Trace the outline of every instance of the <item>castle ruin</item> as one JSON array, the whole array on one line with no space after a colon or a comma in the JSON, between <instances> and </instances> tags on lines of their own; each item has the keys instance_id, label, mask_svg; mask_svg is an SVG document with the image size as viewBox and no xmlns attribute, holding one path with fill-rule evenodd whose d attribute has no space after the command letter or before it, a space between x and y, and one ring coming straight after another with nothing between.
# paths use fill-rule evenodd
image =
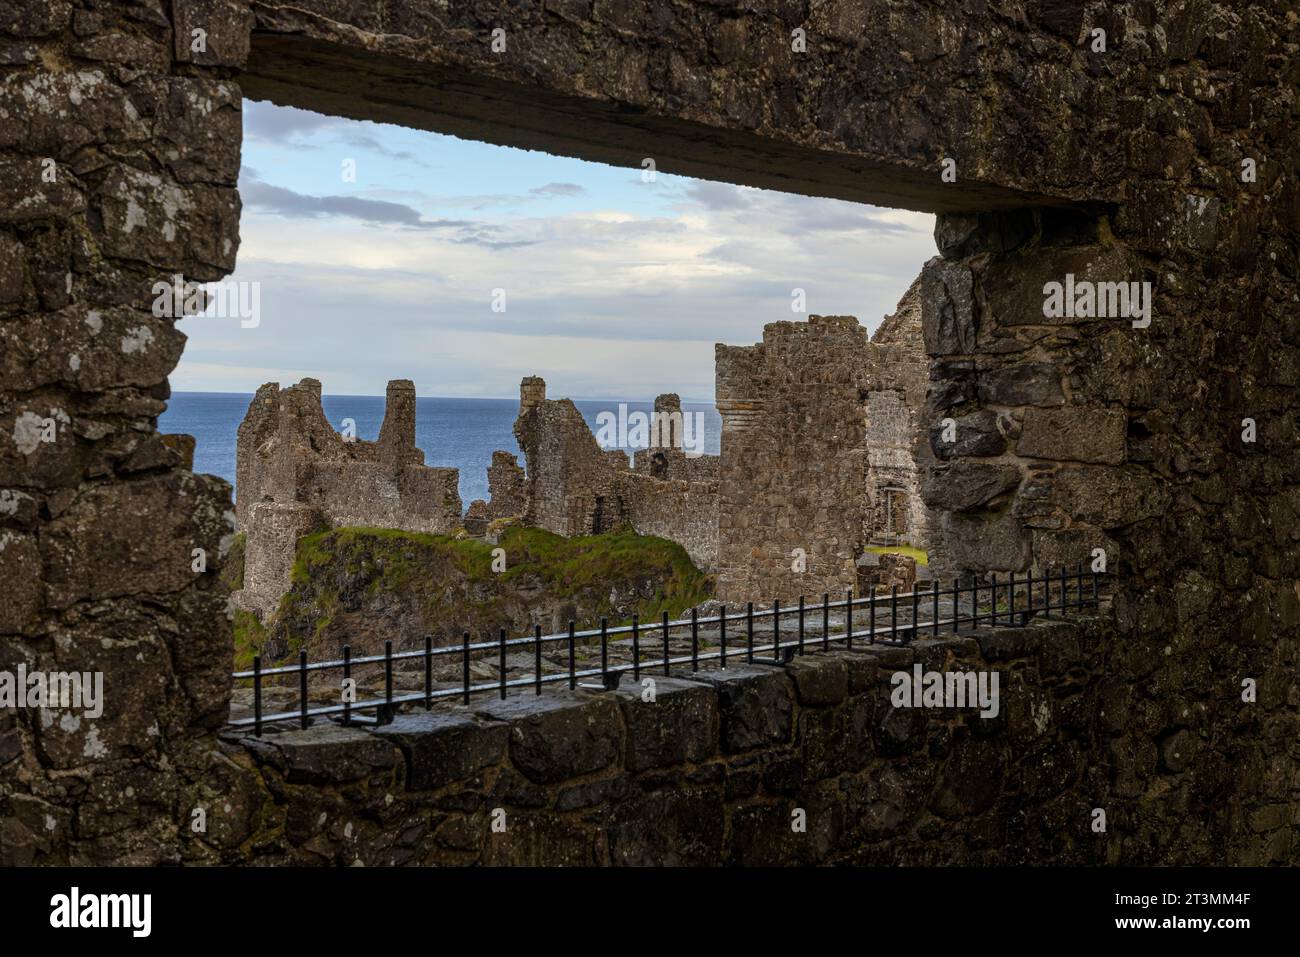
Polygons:
<instances>
[{"instance_id":1,"label":"castle ruin","mask_svg":"<svg viewBox=\"0 0 1300 957\"><path fill-rule=\"evenodd\" d=\"M15 0L0 20L0 265L0 434L0 563L9 592L0 609L2 666L103 672L108 701L97 722L22 710L0 712L0 864L251 862L261 847L294 862L426 860L424 843L459 833L519 863L665 861L691 847L702 864L732 860L723 837L771 850L790 838L788 803L821 810L809 819L877 828L843 835L853 857L887 863L1296 864L1300 714L1300 444L1295 440L1300 371L1300 202L1295 69L1300 30L1293 3L1160 0L1107 4L939 5L911 0L806 4L549 0L540 4L243 0L71 4ZM406 758L322 726L302 733L322 769L284 760L294 791L264 783L273 759L218 737L231 697L232 628L222 567L233 516L229 483L195 473L184 446L156 431L185 337L149 307L159 280L218 281L234 270L240 243L241 104L248 98L637 168L650 156L663 172L936 213L937 260L921 285L929 384L923 423L958 422L958 442L917 464L953 567L1005 572L1107 555L1115 583L1109 613L1087 634L1052 633L1035 646L1020 629L979 647L1025 680L1007 689L1006 728L925 728L903 749L893 709L857 710L879 666L858 650L834 664L854 711L825 720L756 694L715 696L741 713L669 726L665 708L632 720L609 698L541 695L587 708L575 746L554 749L583 788L607 787L609 814L483 789L477 762L446 773L459 818L439 822L424 799L401 817L383 799L405 787ZM594 779L590 729L618 736L626 725L651 743L684 741L679 726L730 735L716 758L691 751L677 779L629 766L629 777ZM1151 321L1044 316L1041 289L1072 274L1096 282L1150 282ZM755 747L733 735L771 726L786 759L811 769L788 785L754 772ZM891 756L893 767L818 776L843 727L859 735L849 757ZM550 724L506 754L507 729L489 724L506 780L549 740ZM320 778L379 765L392 769L393 786L346 785L335 804ZM484 823L499 804L523 825L493 836ZM191 830L192 809L219 808L206 835ZM488 37L508 19L511 55L496 54ZM356 845L352 821L374 833L373 851ZM1099 806L1110 821L1104 837L1088 830ZM616 740L602 751L612 759L635 752Z\"/></svg>"},{"instance_id":2,"label":"castle ruin","mask_svg":"<svg viewBox=\"0 0 1300 957\"><path fill-rule=\"evenodd\" d=\"M392 380L387 387L385 416L377 441L370 442L337 433L327 421L321 405L321 382L308 378L283 390L275 382L258 389L238 430L236 475L238 491L236 513L239 528L247 533L244 586L235 603L264 617L273 610L288 587L298 537L323 527L366 526L446 534L462 525L457 469L425 467L423 453L415 445L415 388L410 380Z\"/></svg>"},{"instance_id":3,"label":"castle ruin","mask_svg":"<svg viewBox=\"0 0 1300 957\"><path fill-rule=\"evenodd\" d=\"M648 449L603 449L571 399L548 399L543 378L524 377L514 433L526 459L524 468L510 452L495 451L488 471L489 499L473 501L462 518L456 468L428 468L415 444L415 390L409 379L389 382L384 423L377 442L350 440L334 431L322 412L320 382L311 378L281 391L274 382L259 389L239 430L237 449L238 522L247 535L245 585L236 602L265 618L288 588L297 537L324 526L360 525L448 534L460 530L485 538L492 522L513 519L566 536L598 534L622 525L681 544L697 567L717 574L719 599L734 602L840 591L855 586L863 546L906 544L926 548L930 522L918 488L915 451L924 436L916 418L925 398L926 361L922 348L918 280L870 339L856 318L811 316L809 321L768 323L761 344L743 347L716 346L718 402L723 421L720 456L692 455L685 448L680 397L666 393L655 398Z\"/></svg>"}]
</instances>

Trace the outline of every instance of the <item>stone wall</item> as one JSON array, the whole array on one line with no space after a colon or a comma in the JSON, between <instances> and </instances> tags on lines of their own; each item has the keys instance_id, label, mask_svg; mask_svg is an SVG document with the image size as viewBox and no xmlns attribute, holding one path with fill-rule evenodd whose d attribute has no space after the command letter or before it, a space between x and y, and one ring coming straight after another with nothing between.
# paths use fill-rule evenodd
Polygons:
<instances>
[{"instance_id":1,"label":"stone wall","mask_svg":"<svg viewBox=\"0 0 1300 957\"><path fill-rule=\"evenodd\" d=\"M920 493L917 455L927 433L922 420L928 384L929 363L923 347L922 324L921 282L919 277L902 297L894 314L887 316L871 337L871 346L864 360L867 376L865 445L867 450L865 537L867 544L908 544L925 550L930 547L933 519Z\"/></svg>"},{"instance_id":2,"label":"stone wall","mask_svg":"<svg viewBox=\"0 0 1300 957\"><path fill-rule=\"evenodd\" d=\"M675 444L637 451L632 465L623 450L603 450L571 399L547 400L544 380L529 376L521 382L521 407L513 430L526 458L526 522L566 536L595 534L625 522L641 534L660 536L682 544L697 567L711 571L717 562L718 534L717 456L689 456L681 446L683 438L666 428L664 439ZM654 409L666 415L681 411L678 396L668 394L657 397Z\"/></svg>"},{"instance_id":3,"label":"stone wall","mask_svg":"<svg viewBox=\"0 0 1300 957\"><path fill-rule=\"evenodd\" d=\"M871 340L855 318L811 316L806 323L781 322L765 325L762 343L749 347L716 346L716 402L723 420L719 520L719 598L740 602L759 595L783 598L841 592L857 581L857 562L866 544L905 542L924 549L928 546L930 518L918 492L915 450L924 431L917 416L924 403L928 365L921 349L919 287L915 284ZM895 489L908 526L906 533L891 532L885 489Z\"/></svg>"},{"instance_id":4,"label":"stone wall","mask_svg":"<svg viewBox=\"0 0 1300 957\"><path fill-rule=\"evenodd\" d=\"M458 492L458 469L425 467L424 453L415 446L415 389L411 380L394 380L388 384L385 415L377 441L371 442L336 433L323 414L320 381L308 379L282 390L274 382L259 388L237 433L237 519L248 536L243 589L234 596L238 605L266 616L272 613L289 584L297 537L320 527L362 526L447 534L461 525L461 503Z\"/></svg>"},{"instance_id":5,"label":"stone wall","mask_svg":"<svg viewBox=\"0 0 1300 957\"><path fill-rule=\"evenodd\" d=\"M991 864L1095 864L1217 859L1238 865L1289 861L1294 836L1283 818L1264 807L1253 812L1245 835L1226 846L1159 846L1173 808L1120 811L1111 799L1129 783L1108 776L1108 750L1135 718L1106 710L1106 653L1117 633L1105 618L1055 622L919 641L908 647L876 646L798 657L785 666L754 664L652 677L653 695L626 675L617 692L551 691L403 715L377 731L324 724L227 742L232 798L215 831L192 850L212 862L274 864L602 865ZM891 700L896 672L911 674L918 663L923 671L998 674L998 713L986 719L977 707L897 708ZM1185 809L1225 834L1240 810L1201 796ZM1167 783L1180 773L1191 738L1164 743L1157 777ZM1109 809L1105 833L1094 831L1095 808Z\"/></svg>"}]
</instances>

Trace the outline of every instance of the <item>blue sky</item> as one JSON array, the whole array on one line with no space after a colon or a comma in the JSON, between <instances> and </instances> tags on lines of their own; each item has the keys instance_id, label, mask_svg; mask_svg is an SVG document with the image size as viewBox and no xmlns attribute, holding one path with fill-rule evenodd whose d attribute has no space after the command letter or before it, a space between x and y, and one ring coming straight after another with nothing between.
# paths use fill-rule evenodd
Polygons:
<instances>
[{"instance_id":1,"label":"blue sky","mask_svg":"<svg viewBox=\"0 0 1300 957\"><path fill-rule=\"evenodd\" d=\"M640 171L245 101L241 245L234 281L260 283L260 323L245 329L236 318L194 317L179 323L190 340L171 384L176 391L252 391L263 382L317 377L330 394L381 394L389 378L412 378L420 395L516 397L520 377L541 374L552 397L642 399L670 390L690 398L713 398L713 343L749 344L760 340L765 322L807 318L790 310L792 288L804 288L810 313L854 315L874 330L934 251L932 216L659 174L648 184ZM505 290L505 312L492 309L495 291ZM344 176L348 160L355 170L355 182Z\"/></svg>"}]
</instances>

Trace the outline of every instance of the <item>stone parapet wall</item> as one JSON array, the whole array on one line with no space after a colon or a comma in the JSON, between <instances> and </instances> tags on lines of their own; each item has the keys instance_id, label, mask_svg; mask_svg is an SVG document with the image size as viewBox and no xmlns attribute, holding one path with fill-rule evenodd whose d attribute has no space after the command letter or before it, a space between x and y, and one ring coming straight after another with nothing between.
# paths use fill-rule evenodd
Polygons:
<instances>
[{"instance_id":1,"label":"stone parapet wall","mask_svg":"<svg viewBox=\"0 0 1300 957\"><path fill-rule=\"evenodd\" d=\"M1234 865L1293 860L1294 834L1270 803L1195 802L1195 837L1173 846L1154 840L1179 812L1144 804L1128 779L1114 777L1115 755L1128 746L1136 717L1107 707L1114 693L1104 674L1117 636L1113 622L1102 616L919 640L907 647L865 646L796 658L786 665L744 664L652 678L654 695L626 674L617 692L550 690L407 714L374 731L325 723L226 744L233 798L212 837L190 850L213 861L251 863L567 865L1024 864L1185 863L1218 854ZM922 671L995 673L1000 677L997 715L983 719L976 708L895 708L892 675ZM1145 761L1140 780L1153 785L1177 781L1183 760L1168 745ZM1215 838L1237 817L1258 823L1222 845ZM1104 834L1093 830L1098 807L1107 813ZM1253 718L1264 727L1281 715L1274 709Z\"/></svg>"}]
</instances>

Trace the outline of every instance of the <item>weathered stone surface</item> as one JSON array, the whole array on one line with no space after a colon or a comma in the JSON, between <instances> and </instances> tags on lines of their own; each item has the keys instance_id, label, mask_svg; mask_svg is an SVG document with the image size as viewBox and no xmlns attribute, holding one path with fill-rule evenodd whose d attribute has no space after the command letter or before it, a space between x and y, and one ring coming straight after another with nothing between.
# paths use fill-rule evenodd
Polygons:
<instances>
[{"instance_id":1,"label":"weathered stone surface","mask_svg":"<svg viewBox=\"0 0 1300 957\"><path fill-rule=\"evenodd\" d=\"M1168 497L1148 472L1131 469L1122 469L1096 465L1080 465L1061 469L1056 478L1056 487L1063 508L1072 518L1100 528L1114 529L1147 519L1162 513Z\"/></svg>"},{"instance_id":2,"label":"weathered stone surface","mask_svg":"<svg viewBox=\"0 0 1300 957\"><path fill-rule=\"evenodd\" d=\"M361 779L377 772L391 771L402 758L393 742L358 728L349 728L320 720L309 728L269 734L260 739L246 737L242 743L262 762L282 773L290 783L335 783Z\"/></svg>"},{"instance_id":3,"label":"weathered stone surface","mask_svg":"<svg viewBox=\"0 0 1300 957\"><path fill-rule=\"evenodd\" d=\"M435 790L455 782L468 780L486 769L500 764L506 756L508 730L507 725L480 721L468 714L431 712L398 716L393 722L374 730L376 735L398 746L406 759L408 789Z\"/></svg>"},{"instance_id":4,"label":"weathered stone surface","mask_svg":"<svg viewBox=\"0 0 1300 957\"><path fill-rule=\"evenodd\" d=\"M1012 425L1009 420L989 409L982 409L976 412L955 418L956 435L954 441L949 441L945 436L947 427L941 422L932 423L930 429L930 446L936 458L947 461L955 458L974 457L994 457L1002 454L1007 448L1007 434Z\"/></svg>"},{"instance_id":5,"label":"weathered stone surface","mask_svg":"<svg viewBox=\"0 0 1300 957\"><path fill-rule=\"evenodd\" d=\"M985 252L1003 254L1016 249L1035 234L1034 211L1025 209L973 214L967 213L939 214L935 222L935 242L942 256L950 261Z\"/></svg>"},{"instance_id":6,"label":"weathered stone surface","mask_svg":"<svg viewBox=\"0 0 1300 957\"><path fill-rule=\"evenodd\" d=\"M217 555L221 538L232 531L228 516L222 512L218 489L186 473L145 477L137 481L88 487L63 514L50 523L42 545L47 601L54 607L64 607L77 601L102 599L141 593L169 594L182 590L195 581L192 550L197 547ZM188 497L196 511L189 513L176 510L174 503L178 494ZM218 483L228 502L228 485Z\"/></svg>"},{"instance_id":7,"label":"weathered stone surface","mask_svg":"<svg viewBox=\"0 0 1300 957\"><path fill-rule=\"evenodd\" d=\"M1048 363L1026 363L989 370L981 376L978 386L978 396L981 403L989 405L1016 406L1058 406L1064 404L1060 371Z\"/></svg>"},{"instance_id":8,"label":"weathered stone surface","mask_svg":"<svg viewBox=\"0 0 1300 957\"><path fill-rule=\"evenodd\" d=\"M1014 515L1006 513L997 516L953 512L944 514L944 525L947 559L954 567L976 571L1022 571L1028 567L1030 552L1030 539Z\"/></svg>"},{"instance_id":9,"label":"weathered stone surface","mask_svg":"<svg viewBox=\"0 0 1300 957\"><path fill-rule=\"evenodd\" d=\"M732 754L788 741L792 730L793 698L790 680L782 670L756 665L743 665L720 670L702 671L690 680L705 682L716 688L719 703L722 748L725 753Z\"/></svg>"},{"instance_id":10,"label":"weathered stone surface","mask_svg":"<svg viewBox=\"0 0 1300 957\"><path fill-rule=\"evenodd\" d=\"M722 855L724 830L724 811L716 793L702 788L681 788L674 791L654 793L622 803L616 808L608 830L610 862L617 866L702 866L716 863ZM657 826L647 827L646 821L660 822Z\"/></svg>"},{"instance_id":11,"label":"weathered stone surface","mask_svg":"<svg viewBox=\"0 0 1300 957\"><path fill-rule=\"evenodd\" d=\"M1108 570L1113 572L1121 558L1118 543L1099 530L1087 528L1056 530L1035 530L1032 534L1032 548L1034 564L1040 568L1074 567L1081 564L1090 572L1095 557L1093 553L1096 548L1104 549Z\"/></svg>"},{"instance_id":12,"label":"weathered stone surface","mask_svg":"<svg viewBox=\"0 0 1300 957\"><path fill-rule=\"evenodd\" d=\"M175 20L175 56L178 61L210 66L242 66L247 59L252 15L247 7L232 0L172 0L172 9Z\"/></svg>"},{"instance_id":13,"label":"weathered stone surface","mask_svg":"<svg viewBox=\"0 0 1300 957\"><path fill-rule=\"evenodd\" d=\"M969 268L936 258L927 262L922 272L922 324L926 352L932 356L972 353L976 346L977 322L975 317L971 274Z\"/></svg>"},{"instance_id":14,"label":"weathered stone surface","mask_svg":"<svg viewBox=\"0 0 1300 957\"><path fill-rule=\"evenodd\" d=\"M935 466L927 474L922 486L922 495L932 508L963 511L983 505L1017 488L1023 475L1017 466L961 462Z\"/></svg>"},{"instance_id":15,"label":"weathered stone surface","mask_svg":"<svg viewBox=\"0 0 1300 957\"><path fill-rule=\"evenodd\" d=\"M1021 456L1059 461L1073 461L1117 465L1125 460L1127 417L1122 411L1071 406L1054 409L1027 409L1022 430L1016 449Z\"/></svg>"},{"instance_id":16,"label":"weathered stone surface","mask_svg":"<svg viewBox=\"0 0 1300 957\"><path fill-rule=\"evenodd\" d=\"M617 707L612 701L602 698L584 699L558 695L512 697L479 705L476 710L485 717L510 722L509 754L514 765L533 782L545 784L606 768L620 757L622 729Z\"/></svg>"},{"instance_id":17,"label":"weathered stone surface","mask_svg":"<svg viewBox=\"0 0 1300 957\"><path fill-rule=\"evenodd\" d=\"M955 746L947 761L935 799L935 811L946 819L980 814L993 806L997 800L1005 771L1005 757L1000 743L983 739L967 738Z\"/></svg>"},{"instance_id":18,"label":"weathered stone surface","mask_svg":"<svg viewBox=\"0 0 1300 957\"><path fill-rule=\"evenodd\" d=\"M798 700L801 705L813 707L837 704L848 695L848 673L844 662L833 656L794 658L785 670L793 680Z\"/></svg>"},{"instance_id":19,"label":"weathered stone surface","mask_svg":"<svg viewBox=\"0 0 1300 957\"><path fill-rule=\"evenodd\" d=\"M1050 282L1065 284L1067 275L1073 275L1075 282L1138 282L1144 277L1123 250L1117 247L1083 246L1067 247L1042 251L1039 255L1023 255L992 261L981 277L981 294L986 307L981 314L989 324L989 333L995 335L1026 325L1060 325L1095 322L1129 322L1128 318L1068 317L1049 317L1044 315L1045 285Z\"/></svg>"},{"instance_id":20,"label":"weathered stone surface","mask_svg":"<svg viewBox=\"0 0 1300 957\"><path fill-rule=\"evenodd\" d=\"M643 701L641 690L635 686L626 691L619 690L617 698L627 730L625 764L633 772L664 766L698 762L715 753L718 745L719 725L717 695L712 689L679 679L655 676L655 701Z\"/></svg>"}]
</instances>

